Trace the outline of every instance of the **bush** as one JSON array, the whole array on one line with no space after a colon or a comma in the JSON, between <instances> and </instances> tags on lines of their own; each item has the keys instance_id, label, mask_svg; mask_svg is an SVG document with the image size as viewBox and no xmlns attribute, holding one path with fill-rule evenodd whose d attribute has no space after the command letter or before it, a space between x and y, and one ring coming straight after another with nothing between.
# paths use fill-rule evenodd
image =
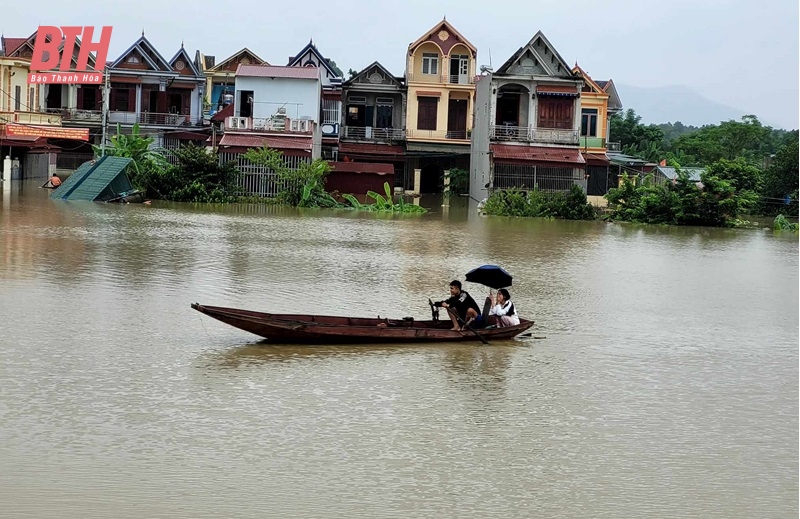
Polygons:
<instances>
[{"instance_id":1,"label":"bush","mask_svg":"<svg viewBox=\"0 0 800 519\"><path fill-rule=\"evenodd\" d=\"M553 217L576 220L592 220L596 218L596 212L593 206L588 204L586 194L580 186L573 184L568 192L545 193L537 190L523 191L515 188L493 192L487 201L484 207L485 214L500 216L531 217Z\"/></svg>"}]
</instances>

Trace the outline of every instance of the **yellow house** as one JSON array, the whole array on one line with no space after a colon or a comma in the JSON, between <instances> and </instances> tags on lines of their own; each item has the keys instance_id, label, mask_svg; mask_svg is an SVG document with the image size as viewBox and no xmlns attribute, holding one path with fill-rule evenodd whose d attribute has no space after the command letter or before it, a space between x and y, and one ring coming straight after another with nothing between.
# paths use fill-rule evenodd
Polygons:
<instances>
[{"instance_id":1,"label":"yellow house","mask_svg":"<svg viewBox=\"0 0 800 519\"><path fill-rule=\"evenodd\" d=\"M580 149L585 153L604 155L608 149L608 143L610 136L610 120L613 115L621 110L622 106L612 81L594 81L581 67L576 64L571 71L585 81L580 96L581 114Z\"/></svg>"},{"instance_id":2,"label":"yellow house","mask_svg":"<svg viewBox=\"0 0 800 519\"><path fill-rule=\"evenodd\" d=\"M472 110L474 99L477 49L448 22L443 20L410 45L407 53L406 82L408 90L407 105L407 141L417 141L468 144L472 123Z\"/></svg>"},{"instance_id":3,"label":"yellow house","mask_svg":"<svg viewBox=\"0 0 800 519\"><path fill-rule=\"evenodd\" d=\"M408 46L406 69L406 144L407 154L405 187L417 193L442 192L444 173L453 168L469 170L470 137L473 126L477 49L444 18Z\"/></svg>"},{"instance_id":4,"label":"yellow house","mask_svg":"<svg viewBox=\"0 0 800 519\"><path fill-rule=\"evenodd\" d=\"M233 94L235 90L235 74L239 64L270 65L246 47L216 64L214 56L210 56L197 51L195 59L195 64L198 69L206 78L206 95L204 113L208 110L213 113L233 102ZM230 94L230 98L226 99L225 94Z\"/></svg>"}]
</instances>

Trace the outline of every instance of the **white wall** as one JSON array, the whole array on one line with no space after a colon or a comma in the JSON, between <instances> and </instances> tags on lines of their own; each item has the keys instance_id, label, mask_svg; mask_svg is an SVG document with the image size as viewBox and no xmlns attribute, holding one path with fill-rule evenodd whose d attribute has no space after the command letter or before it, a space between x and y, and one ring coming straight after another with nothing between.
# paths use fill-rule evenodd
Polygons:
<instances>
[{"instance_id":1,"label":"white wall","mask_svg":"<svg viewBox=\"0 0 800 519\"><path fill-rule=\"evenodd\" d=\"M303 79L252 77L246 77L236 76L235 81L235 115L240 116L240 91L254 91L254 99L253 118L268 118L274 115L281 106L286 106L286 116L291 119L299 119L305 116L318 124L320 123L321 98L321 79Z\"/></svg>"}]
</instances>

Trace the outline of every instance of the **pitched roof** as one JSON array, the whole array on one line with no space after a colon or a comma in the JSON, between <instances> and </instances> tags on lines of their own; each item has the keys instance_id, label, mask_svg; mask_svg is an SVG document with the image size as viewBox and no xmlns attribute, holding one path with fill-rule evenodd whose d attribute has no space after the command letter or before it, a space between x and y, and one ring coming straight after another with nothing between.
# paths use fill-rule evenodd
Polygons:
<instances>
[{"instance_id":1,"label":"pitched roof","mask_svg":"<svg viewBox=\"0 0 800 519\"><path fill-rule=\"evenodd\" d=\"M115 195L132 190L132 185L124 170L133 160L125 157L105 156L97 160L90 161L83 164L49 196L54 199L92 201L111 198Z\"/></svg>"},{"instance_id":2,"label":"pitched roof","mask_svg":"<svg viewBox=\"0 0 800 519\"><path fill-rule=\"evenodd\" d=\"M124 63L124 59L134 50L138 50L144 60L156 71L168 71L172 72L173 70L170 64L147 39L143 32L142 36L120 55L109 67L114 68ZM154 54L155 60L152 59L144 49L148 49Z\"/></svg>"},{"instance_id":3,"label":"pitched roof","mask_svg":"<svg viewBox=\"0 0 800 519\"><path fill-rule=\"evenodd\" d=\"M0 40L0 46L5 53L2 55L8 56L11 54L26 42L29 38L16 38L2 37Z\"/></svg>"},{"instance_id":4,"label":"pitched roof","mask_svg":"<svg viewBox=\"0 0 800 519\"><path fill-rule=\"evenodd\" d=\"M182 43L181 47L175 55L170 59L169 64L172 70L175 70L175 63L179 57L183 56L185 64L189 66L193 74L198 77L202 75L195 65L194 61L190 59L190 58Z\"/></svg>"},{"instance_id":5,"label":"pitched roof","mask_svg":"<svg viewBox=\"0 0 800 519\"><path fill-rule=\"evenodd\" d=\"M701 174L705 172L705 168L680 168L680 171L687 173L689 176L689 180L694 181L701 181ZM657 170L661 173L667 178L671 180L677 179L678 175L678 168L673 167L661 166L657 166Z\"/></svg>"},{"instance_id":6,"label":"pitched roof","mask_svg":"<svg viewBox=\"0 0 800 519\"><path fill-rule=\"evenodd\" d=\"M573 75L571 69L555 48L549 41L540 29L525 46L519 48L496 72L500 74L509 72L511 68L526 52L530 52L549 75L554 76L562 75L569 76ZM545 53L549 52L553 56L552 60L558 60L553 64L551 60L547 60L534 48L539 40L545 48ZM563 74L558 74L558 68L553 65L559 65L564 72Z\"/></svg>"},{"instance_id":7,"label":"pitched roof","mask_svg":"<svg viewBox=\"0 0 800 519\"><path fill-rule=\"evenodd\" d=\"M571 69L574 74L576 73L581 76L588 85L598 93L605 93L602 87L596 82L576 63L576 65Z\"/></svg>"},{"instance_id":8,"label":"pitched roof","mask_svg":"<svg viewBox=\"0 0 800 519\"><path fill-rule=\"evenodd\" d=\"M357 73L351 78L344 82L343 81L343 86L349 86L353 84L355 80L366 75L371 69L376 68L394 83L398 86L403 86L402 82L382 65L377 61L375 61Z\"/></svg>"},{"instance_id":9,"label":"pitched roof","mask_svg":"<svg viewBox=\"0 0 800 519\"><path fill-rule=\"evenodd\" d=\"M319 68L315 67L297 67L283 66L261 65L248 65L240 64L236 71L236 76L249 77L268 77L283 78L306 79L319 79Z\"/></svg>"},{"instance_id":10,"label":"pitched roof","mask_svg":"<svg viewBox=\"0 0 800 519\"><path fill-rule=\"evenodd\" d=\"M409 51L415 48L426 41L432 36L434 32L438 31L444 28L463 42L473 53L477 53L477 48L468 40L451 24L445 19L443 19L428 30L422 36L408 46Z\"/></svg>"},{"instance_id":11,"label":"pitched roof","mask_svg":"<svg viewBox=\"0 0 800 519\"><path fill-rule=\"evenodd\" d=\"M299 53L289 59L287 66L295 67L304 65L300 61L305 54L310 51L317 56L318 61L331 77L339 77L339 74L334 70L330 64L330 60L324 57L313 43L313 38Z\"/></svg>"},{"instance_id":12,"label":"pitched roof","mask_svg":"<svg viewBox=\"0 0 800 519\"><path fill-rule=\"evenodd\" d=\"M256 60L257 64L270 65L268 63L246 47L244 47L237 52L225 59L209 67L209 70L215 71L220 70L227 64L231 61L243 54L248 54Z\"/></svg>"}]
</instances>

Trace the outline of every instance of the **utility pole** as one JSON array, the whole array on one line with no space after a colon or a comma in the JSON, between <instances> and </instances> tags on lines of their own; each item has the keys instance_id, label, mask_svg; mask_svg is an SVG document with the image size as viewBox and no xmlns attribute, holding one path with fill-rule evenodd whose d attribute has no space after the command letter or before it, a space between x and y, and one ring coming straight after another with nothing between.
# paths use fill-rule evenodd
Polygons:
<instances>
[{"instance_id":1,"label":"utility pole","mask_svg":"<svg viewBox=\"0 0 800 519\"><path fill-rule=\"evenodd\" d=\"M101 158L104 156L107 136L108 108L109 110L109 73L107 65L104 70L104 84L103 93L102 116Z\"/></svg>"}]
</instances>

